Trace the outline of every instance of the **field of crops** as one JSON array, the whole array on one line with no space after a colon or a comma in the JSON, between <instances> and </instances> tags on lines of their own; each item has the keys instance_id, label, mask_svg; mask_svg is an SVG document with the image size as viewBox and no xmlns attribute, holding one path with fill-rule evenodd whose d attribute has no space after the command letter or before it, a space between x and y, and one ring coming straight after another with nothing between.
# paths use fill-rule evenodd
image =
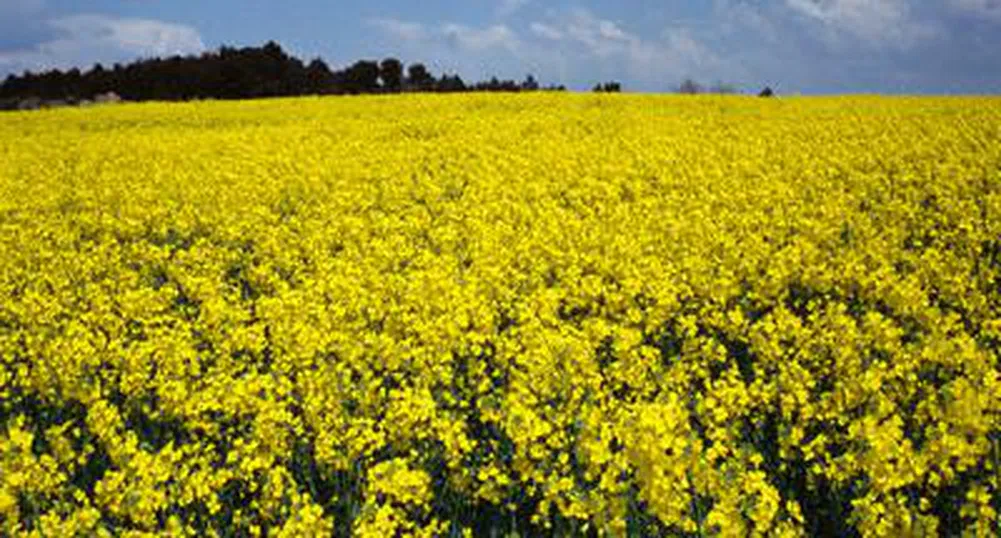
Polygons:
<instances>
[{"instance_id":1,"label":"field of crops","mask_svg":"<svg viewBox=\"0 0 1001 538\"><path fill-rule=\"evenodd\" d=\"M77 535L480 536L839 535L890 536L998 533L1001 492L1001 98L757 98L546 94L500 96L478 94L153 104L0 115L0 535Z\"/></svg>"}]
</instances>

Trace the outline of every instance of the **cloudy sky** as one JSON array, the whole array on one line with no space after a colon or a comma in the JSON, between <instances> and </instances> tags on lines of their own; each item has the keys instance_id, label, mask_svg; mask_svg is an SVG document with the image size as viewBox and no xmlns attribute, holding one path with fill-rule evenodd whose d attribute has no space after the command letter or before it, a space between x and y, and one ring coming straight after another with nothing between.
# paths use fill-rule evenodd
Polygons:
<instances>
[{"instance_id":1,"label":"cloudy sky","mask_svg":"<svg viewBox=\"0 0 1001 538\"><path fill-rule=\"evenodd\" d=\"M687 76L706 83L732 83L748 92L769 84L786 93L1001 93L1001 0L421 0L373 0L365 2L326 0L0 0L0 76L29 69L107 64L142 57L196 52L226 45L258 45L272 38L305 60L319 55L338 68L359 59L395 56L406 62L423 61L435 72L456 72L469 82L493 75L521 80L531 72L544 84L562 83L573 89L586 89L599 81L620 80L628 91L669 91Z\"/></svg>"}]
</instances>

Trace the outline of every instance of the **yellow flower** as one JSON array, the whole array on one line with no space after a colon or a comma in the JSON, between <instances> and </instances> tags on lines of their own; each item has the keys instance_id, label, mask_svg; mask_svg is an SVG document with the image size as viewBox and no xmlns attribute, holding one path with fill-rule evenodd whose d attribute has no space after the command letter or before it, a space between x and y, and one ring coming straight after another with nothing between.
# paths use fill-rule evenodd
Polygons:
<instances>
[{"instance_id":1,"label":"yellow flower","mask_svg":"<svg viewBox=\"0 0 1001 538\"><path fill-rule=\"evenodd\" d=\"M0 115L0 494L0 535L114 535L329 534L336 525L362 536L462 534L500 512L522 532L568 532L803 536L812 510L842 514L849 531L868 536L989 534L996 531L1001 400L997 287L1001 249L999 99L844 97L755 100L738 96L584 95L540 92L142 104Z\"/></svg>"}]
</instances>

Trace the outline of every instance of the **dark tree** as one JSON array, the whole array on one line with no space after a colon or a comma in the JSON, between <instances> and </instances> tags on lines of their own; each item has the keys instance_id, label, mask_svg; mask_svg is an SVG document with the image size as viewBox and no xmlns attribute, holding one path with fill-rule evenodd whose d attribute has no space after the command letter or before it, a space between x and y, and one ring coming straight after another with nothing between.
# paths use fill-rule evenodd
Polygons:
<instances>
[{"instance_id":1,"label":"dark tree","mask_svg":"<svg viewBox=\"0 0 1001 538\"><path fill-rule=\"evenodd\" d=\"M379 64L379 77L381 81L383 89L388 92L399 92L402 90L403 74L403 65L397 58L386 58Z\"/></svg>"},{"instance_id":2,"label":"dark tree","mask_svg":"<svg viewBox=\"0 0 1001 538\"><path fill-rule=\"evenodd\" d=\"M436 91L448 93L451 92L459 92L466 91L467 87L461 78L457 75L443 75L436 84Z\"/></svg>"},{"instance_id":3,"label":"dark tree","mask_svg":"<svg viewBox=\"0 0 1001 538\"><path fill-rule=\"evenodd\" d=\"M702 86L695 81L687 77L680 85L678 89L678 93L690 95L698 94L703 92Z\"/></svg>"},{"instance_id":4,"label":"dark tree","mask_svg":"<svg viewBox=\"0 0 1001 538\"><path fill-rule=\"evenodd\" d=\"M494 78L468 86L457 74L444 75L437 79L422 63L411 63L404 78L402 62L392 57L381 61L360 61L342 70L333 70L319 57L306 64L288 54L273 40L261 46L240 48L228 46L194 55L143 59L124 65L116 63L109 69L97 63L85 73L76 67L67 71L53 70L35 73L26 70L21 76L10 74L0 85L0 106L7 109L29 101L56 101L73 102L92 99L96 96L113 93L128 101L206 99L238 99L315 94L364 93L410 91L531 91L541 88L532 74L524 82ZM561 86L546 88L553 90L566 89Z\"/></svg>"},{"instance_id":5,"label":"dark tree","mask_svg":"<svg viewBox=\"0 0 1001 538\"><path fill-rule=\"evenodd\" d=\"M766 86L758 95L761 97L769 98L774 96L774 92L771 88Z\"/></svg>"},{"instance_id":6,"label":"dark tree","mask_svg":"<svg viewBox=\"0 0 1001 538\"><path fill-rule=\"evenodd\" d=\"M615 81L611 81L603 84L599 84L595 85L592 91L596 92L613 93L617 93L621 92L621 84Z\"/></svg>"},{"instance_id":7,"label":"dark tree","mask_svg":"<svg viewBox=\"0 0 1001 538\"><path fill-rule=\"evenodd\" d=\"M476 91L501 92L521 92L522 86L513 80L501 80L494 76L490 80L480 82L474 85L473 90Z\"/></svg>"},{"instance_id":8,"label":"dark tree","mask_svg":"<svg viewBox=\"0 0 1001 538\"><path fill-rule=\"evenodd\" d=\"M306 68L306 81L308 93L321 94L333 91L334 78L333 74L326 63L321 58L315 58Z\"/></svg>"},{"instance_id":9,"label":"dark tree","mask_svg":"<svg viewBox=\"0 0 1001 538\"><path fill-rule=\"evenodd\" d=\"M435 80L422 63L408 65L407 74L406 85L409 89L419 91L427 91L433 88Z\"/></svg>"},{"instance_id":10,"label":"dark tree","mask_svg":"<svg viewBox=\"0 0 1001 538\"><path fill-rule=\"evenodd\" d=\"M362 61L357 62L345 71L345 88L348 93L358 94L367 93L375 93L379 88L379 66L375 61Z\"/></svg>"},{"instance_id":11,"label":"dark tree","mask_svg":"<svg viewBox=\"0 0 1001 538\"><path fill-rule=\"evenodd\" d=\"M287 60L288 58L280 45L273 41L269 41L262 47L262 53L266 56L274 60L281 61Z\"/></svg>"}]
</instances>

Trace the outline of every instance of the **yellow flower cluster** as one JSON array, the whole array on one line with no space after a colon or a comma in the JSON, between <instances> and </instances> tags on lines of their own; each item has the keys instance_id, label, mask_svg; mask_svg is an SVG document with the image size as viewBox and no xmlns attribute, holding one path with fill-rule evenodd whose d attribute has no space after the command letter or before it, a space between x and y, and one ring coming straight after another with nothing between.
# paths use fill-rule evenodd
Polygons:
<instances>
[{"instance_id":1,"label":"yellow flower cluster","mask_svg":"<svg viewBox=\"0 0 1001 538\"><path fill-rule=\"evenodd\" d=\"M535 535L909 536L1001 533L1001 100L994 98L788 98L469 94L136 105L5 114L0 119L0 534L7 536L150 535L410 536Z\"/></svg>"}]
</instances>

